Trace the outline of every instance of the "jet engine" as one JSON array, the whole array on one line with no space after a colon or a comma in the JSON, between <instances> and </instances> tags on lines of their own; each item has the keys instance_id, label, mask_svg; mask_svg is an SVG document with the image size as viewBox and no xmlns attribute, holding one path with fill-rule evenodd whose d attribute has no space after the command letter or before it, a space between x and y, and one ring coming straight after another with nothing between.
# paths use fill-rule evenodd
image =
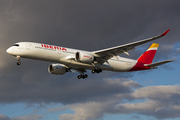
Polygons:
<instances>
[{"instance_id":1,"label":"jet engine","mask_svg":"<svg viewBox=\"0 0 180 120\"><path fill-rule=\"evenodd\" d=\"M94 56L92 54L85 52L80 51L82 52L77 52L75 55L76 61L86 63L93 63L94 61Z\"/></svg>"},{"instance_id":2,"label":"jet engine","mask_svg":"<svg viewBox=\"0 0 180 120\"><path fill-rule=\"evenodd\" d=\"M67 71L67 69L64 65L60 64L51 64L50 66L49 64L48 71L49 73L58 75L62 75L66 73Z\"/></svg>"}]
</instances>

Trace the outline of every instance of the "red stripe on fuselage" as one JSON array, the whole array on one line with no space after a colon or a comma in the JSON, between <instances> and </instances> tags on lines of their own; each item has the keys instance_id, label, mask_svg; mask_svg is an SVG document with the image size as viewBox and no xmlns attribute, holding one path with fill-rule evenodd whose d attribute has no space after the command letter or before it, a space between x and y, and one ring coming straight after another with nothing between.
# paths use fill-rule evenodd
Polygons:
<instances>
[{"instance_id":1,"label":"red stripe on fuselage","mask_svg":"<svg viewBox=\"0 0 180 120\"><path fill-rule=\"evenodd\" d=\"M138 61L135 66L131 69L128 71L132 71L145 70L150 69L152 67L144 66L145 63L143 63L139 61Z\"/></svg>"}]
</instances>

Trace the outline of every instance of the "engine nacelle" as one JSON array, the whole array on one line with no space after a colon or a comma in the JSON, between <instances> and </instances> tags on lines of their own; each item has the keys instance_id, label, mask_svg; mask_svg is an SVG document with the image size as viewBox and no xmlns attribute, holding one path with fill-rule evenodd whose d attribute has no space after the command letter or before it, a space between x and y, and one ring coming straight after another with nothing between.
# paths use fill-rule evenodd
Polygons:
<instances>
[{"instance_id":1,"label":"engine nacelle","mask_svg":"<svg viewBox=\"0 0 180 120\"><path fill-rule=\"evenodd\" d=\"M93 55L86 52L84 52L80 51L82 52L77 52L75 55L76 61L86 63L93 63L94 61L94 56Z\"/></svg>"},{"instance_id":2,"label":"engine nacelle","mask_svg":"<svg viewBox=\"0 0 180 120\"><path fill-rule=\"evenodd\" d=\"M49 73L58 75L62 75L66 73L67 71L67 69L64 65L60 64L52 64L50 65L49 65L48 69Z\"/></svg>"}]
</instances>

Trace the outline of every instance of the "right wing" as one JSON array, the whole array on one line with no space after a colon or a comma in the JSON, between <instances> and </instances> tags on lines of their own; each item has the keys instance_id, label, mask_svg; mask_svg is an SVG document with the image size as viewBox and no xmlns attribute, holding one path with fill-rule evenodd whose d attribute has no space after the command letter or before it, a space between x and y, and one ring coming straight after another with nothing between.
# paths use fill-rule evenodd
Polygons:
<instances>
[{"instance_id":1,"label":"right wing","mask_svg":"<svg viewBox=\"0 0 180 120\"><path fill-rule=\"evenodd\" d=\"M102 64L108 60L109 59L113 57L116 57L114 58L118 59L117 55L124 53L129 55L127 51L134 49L135 49L135 47L148 42L155 40L164 36L171 30L169 28L168 30L161 34L157 36L150 38L134 42L118 46L110 48L97 51L94 51L92 52L95 57L97 58L97 62L100 64Z\"/></svg>"}]
</instances>

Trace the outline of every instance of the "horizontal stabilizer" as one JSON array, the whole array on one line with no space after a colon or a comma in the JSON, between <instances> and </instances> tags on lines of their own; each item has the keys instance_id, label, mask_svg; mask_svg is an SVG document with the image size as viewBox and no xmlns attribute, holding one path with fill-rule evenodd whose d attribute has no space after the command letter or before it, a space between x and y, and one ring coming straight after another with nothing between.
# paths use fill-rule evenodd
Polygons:
<instances>
[{"instance_id":1,"label":"horizontal stabilizer","mask_svg":"<svg viewBox=\"0 0 180 120\"><path fill-rule=\"evenodd\" d=\"M144 66L153 67L157 66L170 62L174 61L172 60L164 60L166 61L157 62L150 64L144 64Z\"/></svg>"}]
</instances>

